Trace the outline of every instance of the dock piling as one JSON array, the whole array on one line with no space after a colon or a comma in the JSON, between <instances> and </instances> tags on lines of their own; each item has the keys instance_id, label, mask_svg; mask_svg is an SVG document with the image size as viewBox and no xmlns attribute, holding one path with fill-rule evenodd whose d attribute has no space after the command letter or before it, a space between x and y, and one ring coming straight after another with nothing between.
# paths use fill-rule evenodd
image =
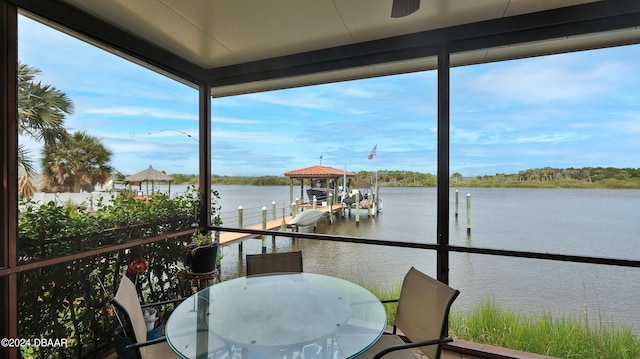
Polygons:
<instances>
[{"instance_id":1,"label":"dock piling","mask_svg":"<svg viewBox=\"0 0 640 359\"><path fill-rule=\"evenodd\" d=\"M356 198L356 207L355 212L356 220L356 224L358 227L360 220L360 193L358 192L355 194Z\"/></svg>"},{"instance_id":2,"label":"dock piling","mask_svg":"<svg viewBox=\"0 0 640 359\"><path fill-rule=\"evenodd\" d=\"M283 204L282 212L282 216L281 231L286 231L285 213L285 207Z\"/></svg>"},{"instance_id":3,"label":"dock piling","mask_svg":"<svg viewBox=\"0 0 640 359\"><path fill-rule=\"evenodd\" d=\"M239 205L238 208L238 228L243 228L243 209L242 205ZM241 240L239 243L239 253L242 253L243 248L243 244Z\"/></svg>"},{"instance_id":4,"label":"dock piling","mask_svg":"<svg viewBox=\"0 0 640 359\"><path fill-rule=\"evenodd\" d=\"M267 221L267 209L266 207L262 207L261 211L262 213L262 230L266 230L267 226L266 227ZM266 235L263 234L262 237L262 252L265 253L266 253Z\"/></svg>"},{"instance_id":5,"label":"dock piling","mask_svg":"<svg viewBox=\"0 0 640 359\"><path fill-rule=\"evenodd\" d=\"M272 220L274 220L275 221L277 217L276 212L277 206L276 208L276 203L274 200L272 203Z\"/></svg>"},{"instance_id":6,"label":"dock piling","mask_svg":"<svg viewBox=\"0 0 640 359\"><path fill-rule=\"evenodd\" d=\"M468 193L466 195L466 204L467 228L467 236L470 236L471 234L471 195L472 194Z\"/></svg>"},{"instance_id":7,"label":"dock piling","mask_svg":"<svg viewBox=\"0 0 640 359\"><path fill-rule=\"evenodd\" d=\"M312 209L316 209L317 207L317 198L314 194L312 202ZM317 224L315 221L313 224L313 228L314 232L315 232L317 228Z\"/></svg>"},{"instance_id":8,"label":"dock piling","mask_svg":"<svg viewBox=\"0 0 640 359\"><path fill-rule=\"evenodd\" d=\"M459 198L459 191L457 190L455 190L455 217L457 221L459 210L459 204L458 206Z\"/></svg>"},{"instance_id":9,"label":"dock piling","mask_svg":"<svg viewBox=\"0 0 640 359\"><path fill-rule=\"evenodd\" d=\"M328 200L329 216L329 223L332 224L333 224L333 194L331 193L330 192L328 196Z\"/></svg>"}]
</instances>

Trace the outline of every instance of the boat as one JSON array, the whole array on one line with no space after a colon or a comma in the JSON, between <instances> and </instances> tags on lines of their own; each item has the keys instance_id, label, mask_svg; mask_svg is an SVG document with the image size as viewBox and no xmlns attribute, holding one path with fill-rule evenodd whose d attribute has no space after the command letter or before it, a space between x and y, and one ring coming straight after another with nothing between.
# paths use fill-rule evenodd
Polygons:
<instances>
[{"instance_id":1,"label":"boat","mask_svg":"<svg viewBox=\"0 0 640 359\"><path fill-rule=\"evenodd\" d=\"M326 188L307 188L306 190L309 201L311 203L315 195L315 197L317 202L322 202L327 201L328 195L330 191Z\"/></svg>"},{"instance_id":2,"label":"boat","mask_svg":"<svg viewBox=\"0 0 640 359\"><path fill-rule=\"evenodd\" d=\"M299 227L308 226L316 222L324 215L323 211L316 209L308 209L303 211L286 224L290 226L295 226Z\"/></svg>"},{"instance_id":3,"label":"boat","mask_svg":"<svg viewBox=\"0 0 640 359\"><path fill-rule=\"evenodd\" d=\"M359 205L360 209L367 209L372 208L375 212L377 204L379 206L378 211L382 209L381 200L376 199L376 194L372 186L368 183L359 183L354 186L342 200L343 206L350 208L355 208L356 204L356 195L358 194L360 199L360 203Z\"/></svg>"}]
</instances>

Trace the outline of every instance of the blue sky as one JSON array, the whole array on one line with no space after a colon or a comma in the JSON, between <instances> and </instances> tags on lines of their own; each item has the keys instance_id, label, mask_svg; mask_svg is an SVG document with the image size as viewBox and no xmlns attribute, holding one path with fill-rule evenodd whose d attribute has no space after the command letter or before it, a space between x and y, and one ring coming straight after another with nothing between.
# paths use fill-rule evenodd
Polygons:
<instances>
[{"instance_id":1,"label":"blue sky","mask_svg":"<svg viewBox=\"0 0 640 359\"><path fill-rule=\"evenodd\" d=\"M516 173L521 170L548 166L561 168L593 166L640 167L640 57L640 46L623 47L456 68L451 70L451 171L468 176ZM286 171L319 164L356 171L407 170L435 174L437 129L436 72L418 73L221 98L212 100L213 136L212 173L222 175L282 175ZM140 171L150 166L171 173L197 174L198 170L198 94L195 90L24 17L19 18L19 59L43 72L36 79L66 92L75 104L75 112L65 120L70 131L82 130L98 138L113 152L112 165L125 175ZM39 164L40 145L26 138L19 138ZM378 154L371 161L366 158L375 144Z\"/></svg>"}]
</instances>

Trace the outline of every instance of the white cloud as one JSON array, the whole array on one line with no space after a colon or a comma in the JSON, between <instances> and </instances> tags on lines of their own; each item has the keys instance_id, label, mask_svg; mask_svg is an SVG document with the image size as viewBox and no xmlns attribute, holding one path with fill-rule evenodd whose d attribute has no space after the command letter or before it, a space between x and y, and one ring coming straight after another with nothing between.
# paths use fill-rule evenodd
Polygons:
<instances>
[{"instance_id":1,"label":"white cloud","mask_svg":"<svg viewBox=\"0 0 640 359\"><path fill-rule=\"evenodd\" d=\"M616 83L625 72L625 64L612 61L595 63L590 61L587 53L550 56L545 58L528 59L478 66L477 70L483 71L476 76L469 76L469 81L462 84L459 87L482 94L493 101L513 101L517 103L545 103L553 101L583 102L613 90Z\"/></svg>"},{"instance_id":2,"label":"white cloud","mask_svg":"<svg viewBox=\"0 0 640 359\"><path fill-rule=\"evenodd\" d=\"M512 142L521 143L556 143L561 142L574 141L583 138L583 136L576 136L572 134L566 133L558 133L554 134L542 134L534 136L527 136L519 137L515 138Z\"/></svg>"},{"instance_id":3,"label":"white cloud","mask_svg":"<svg viewBox=\"0 0 640 359\"><path fill-rule=\"evenodd\" d=\"M133 117L144 116L152 118L157 118L177 120L198 121L198 114L191 114L178 112L174 112L155 108L139 107L109 107L105 108L89 108L84 110L85 113L90 114L104 114L112 116L110 117L119 116L129 116Z\"/></svg>"},{"instance_id":4,"label":"white cloud","mask_svg":"<svg viewBox=\"0 0 640 359\"><path fill-rule=\"evenodd\" d=\"M250 125L263 123L265 121L250 119L244 119L229 117L213 117L212 115L212 122L215 123L239 124L250 124Z\"/></svg>"},{"instance_id":5,"label":"white cloud","mask_svg":"<svg viewBox=\"0 0 640 359\"><path fill-rule=\"evenodd\" d=\"M320 91L315 92L307 90L299 92L294 92L291 90L282 90L287 92L271 93L259 93L246 95L247 99L255 100L269 104L290 107L317 110L322 110L338 108L345 104L343 101L324 96Z\"/></svg>"}]
</instances>

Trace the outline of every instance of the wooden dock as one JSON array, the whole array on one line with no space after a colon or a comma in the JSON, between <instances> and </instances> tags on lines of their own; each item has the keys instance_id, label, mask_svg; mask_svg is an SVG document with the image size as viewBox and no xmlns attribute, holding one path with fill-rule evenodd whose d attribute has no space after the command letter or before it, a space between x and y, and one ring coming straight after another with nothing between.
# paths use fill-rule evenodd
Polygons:
<instances>
[{"instance_id":1,"label":"wooden dock","mask_svg":"<svg viewBox=\"0 0 640 359\"><path fill-rule=\"evenodd\" d=\"M220 245L227 245L253 238L257 239L261 239L259 235L233 232L224 232L220 234ZM282 217L278 219L267 221L266 224L265 229L269 230L280 229L283 224L283 219ZM262 223L242 227L246 229L261 230L264 228L263 227ZM331 207L331 211L334 213L338 212L342 210L342 204L336 204ZM327 214L330 210L328 206L324 206L315 208ZM284 220L285 225L294 218L291 216L286 216ZM303 206L300 208L309 209L312 207L310 206Z\"/></svg>"}]
</instances>

